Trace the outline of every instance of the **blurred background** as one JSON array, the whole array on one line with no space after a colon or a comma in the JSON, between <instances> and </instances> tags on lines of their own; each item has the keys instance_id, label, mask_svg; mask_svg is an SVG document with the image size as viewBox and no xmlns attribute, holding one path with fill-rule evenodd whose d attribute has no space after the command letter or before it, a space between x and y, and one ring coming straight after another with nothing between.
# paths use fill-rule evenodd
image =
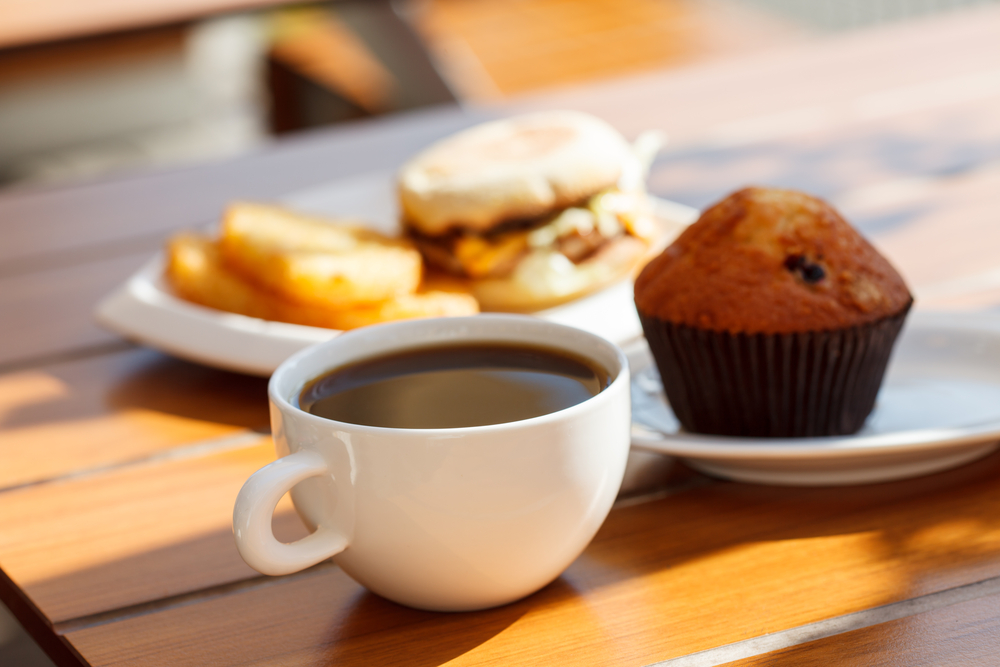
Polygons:
<instances>
[{"instance_id":1,"label":"blurred background","mask_svg":"<svg viewBox=\"0 0 1000 667\"><path fill-rule=\"evenodd\" d=\"M998 0L347 0L305 4L266 0L93 0L82 4L58 0L0 0L0 188L68 182L159 166L223 158L254 149L275 137L367 117L456 102L466 105L488 103L567 86L745 54L844 31L950 11Z\"/></svg>"},{"instance_id":2,"label":"blurred background","mask_svg":"<svg viewBox=\"0 0 1000 667\"><path fill-rule=\"evenodd\" d=\"M282 136L305 133L356 119L408 112L443 104L479 105L501 102L586 83L741 56L882 24L939 16L999 0L347 0L305 4L266 0L109 0L0 0L0 189L46 187L230 157L258 149ZM0 665L51 665L0 604Z\"/></svg>"}]
</instances>

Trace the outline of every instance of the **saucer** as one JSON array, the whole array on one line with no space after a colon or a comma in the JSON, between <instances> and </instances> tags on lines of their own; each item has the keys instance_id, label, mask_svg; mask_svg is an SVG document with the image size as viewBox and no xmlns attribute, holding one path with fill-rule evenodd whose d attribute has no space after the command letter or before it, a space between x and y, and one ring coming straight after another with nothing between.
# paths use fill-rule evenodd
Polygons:
<instances>
[{"instance_id":1,"label":"saucer","mask_svg":"<svg viewBox=\"0 0 1000 667\"><path fill-rule=\"evenodd\" d=\"M633 356L633 447L676 456L693 468L710 475L738 481L766 484L810 486L863 484L909 478L955 467L985 456L997 449L1000 438L1000 319L997 315L919 312L912 312L898 340L874 409L862 430L853 435L811 438L741 438L683 433L664 396L660 380L648 350L640 357Z\"/></svg>"}]
</instances>

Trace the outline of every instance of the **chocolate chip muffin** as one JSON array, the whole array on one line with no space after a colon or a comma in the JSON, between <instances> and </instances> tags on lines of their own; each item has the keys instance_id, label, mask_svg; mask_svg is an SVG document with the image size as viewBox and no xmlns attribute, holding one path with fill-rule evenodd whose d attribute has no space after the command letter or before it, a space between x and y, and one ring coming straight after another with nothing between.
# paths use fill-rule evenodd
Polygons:
<instances>
[{"instance_id":1,"label":"chocolate chip muffin","mask_svg":"<svg viewBox=\"0 0 1000 667\"><path fill-rule=\"evenodd\" d=\"M912 303L911 294L897 271L827 203L806 194L786 190L750 188L735 193L705 211L701 218L643 270L635 284L636 306L672 407L685 430L711 434L765 437L797 437L850 434L859 430L872 409L896 337Z\"/></svg>"}]
</instances>

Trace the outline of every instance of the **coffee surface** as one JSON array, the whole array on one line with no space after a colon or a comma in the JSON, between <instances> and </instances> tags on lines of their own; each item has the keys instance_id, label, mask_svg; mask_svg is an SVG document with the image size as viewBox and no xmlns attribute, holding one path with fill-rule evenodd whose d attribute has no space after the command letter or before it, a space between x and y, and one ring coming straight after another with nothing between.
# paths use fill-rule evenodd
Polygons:
<instances>
[{"instance_id":1,"label":"coffee surface","mask_svg":"<svg viewBox=\"0 0 1000 667\"><path fill-rule=\"evenodd\" d=\"M558 411L582 402L602 391L609 383L608 372L591 362L554 349L510 344L486 343L418 348L360 361L328 372L306 385L298 399L301 408L320 417L361 425L395 428L426 429L471 427L524 420Z\"/></svg>"}]
</instances>

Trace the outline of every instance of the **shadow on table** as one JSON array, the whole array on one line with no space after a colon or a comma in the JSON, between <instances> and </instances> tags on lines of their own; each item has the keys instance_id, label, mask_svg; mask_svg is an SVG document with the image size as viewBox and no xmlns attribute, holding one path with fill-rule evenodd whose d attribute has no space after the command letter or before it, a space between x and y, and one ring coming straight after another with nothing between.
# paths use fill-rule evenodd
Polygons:
<instances>
[{"instance_id":1,"label":"shadow on table","mask_svg":"<svg viewBox=\"0 0 1000 667\"><path fill-rule=\"evenodd\" d=\"M0 413L0 430L10 430L87 420L129 410L143 410L196 420L262 430L268 428L267 379L218 370L173 358L145 348L96 358L62 363L34 370L12 374L0 379L18 391Z\"/></svg>"},{"instance_id":2,"label":"shadow on table","mask_svg":"<svg viewBox=\"0 0 1000 667\"><path fill-rule=\"evenodd\" d=\"M724 482L703 486L664 500L615 510L615 520L606 522L585 554L563 575L577 588L590 590L686 566L695 561L719 560L719 577L759 577L763 588L814 569L836 572L839 567L862 569L881 581L892 596L910 597L1000 574L1000 452L947 472L902 481L847 487L807 488L764 486ZM639 539L638 535L669 535L669 539ZM703 577L713 572L713 566L699 567ZM718 582L702 582L709 594ZM696 585L679 578L678 585Z\"/></svg>"},{"instance_id":3,"label":"shadow on table","mask_svg":"<svg viewBox=\"0 0 1000 667\"><path fill-rule=\"evenodd\" d=\"M269 428L267 396L268 379L215 369L150 352L155 356L113 385L104 396L109 409L122 410L138 408L171 414L189 419L240 426L265 431Z\"/></svg>"},{"instance_id":4,"label":"shadow on table","mask_svg":"<svg viewBox=\"0 0 1000 667\"><path fill-rule=\"evenodd\" d=\"M261 579L260 575L244 563L237 551L231 527L226 526L216 530L194 534L168 545L74 570L58 576L33 582L27 585L27 592L38 607L57 623L104 613L109 610L141 606L144 613L182 603L186 594L203 589L225 588L235 583ZM273 519L273 531L280 540L290 542L305 536L308 532L292 509L278 510ZM151 518L133 515L129 517L120 517L116 527L123 534L142 529L138 523ZM101 538L109 544L115 543L115 534L109 532ZM16 578L19 570L15 569L9 573Z\"/></svg>"},{"instance_id":5,"label":"shadow on table","mask_svg":"<svg viewBox=\"0 0 1000 667\"><path fill-rule=\"evenodd\" d=\"M360 595L348 613L345 621L327 637L328 648L324 656L332 665L406 665L412 667L437 667L483 646L526 617L544 608L564 603L579 596L566 581L558 580L526 599L494 609L475 612L450 613L422 611L401 606L366 591ZM478 655L489 655L488 649Z\"/></svg>"},{"instance_id":6,"label":"shadow on table","mask_svg":"<svg viewBox=\"0 0 1000 667\"><path fill-rule=\"evenodd\" d=\"M163 631L179 637L209 634L240 639L237 645L219 646L220 655L199 655L211 663L236 665L267 656L294 664L361 664L440 665L466 653L501 659L516 647L572 665L579 651L607 650L608 663L627 656L641 636L669 634L670 649L681 655L698 649L700 626L723 623L722 636L731 641L803 623L1000 575L1000 453L972 464L937 475L891 483L839 488L785 488L723 483L695 487L656 501L616 509L585 553L557 581L526 599L496 609L469 613L433 613L402 607L366 592L330 562L284 580L258 578L241 563L228 528L34 584L26 591L43 609L61 601L86 600L91 609L78 608L80 614L139 604L115 621L114 617L67 635L79 648L110 646L128 636L138 662L163 650ZM207 588L196 605L172 597ZM725 583L740 580L737 597ZM542 632L556 623L560 632Z\"/></svg>"},{"instance_id":7,"label":"shadow on table","mask_svg":"<svg viewBox=\"0 0 1000 667\"><path fill-rule=\"evenodd\" d=\"M231 536L219 531L192 540L28 586L28 592L44 610L71 591L74 596L94 596L95 607L121 609L69 621L59 626L73 646L85 655L98 657L123 641L129 645L127 659L142 664L240 665L261 662L303 665L401 665L422 667L442 664L488 643L532 610L576 596L572 588L560 580L525 601L488 611L467 613L428 612L401 606L368 592L328 561L297 575L271 579L240 571ZM219 637L219 642L198 643L205 636ZM188 597L182 591L211 586ZM112 589L102 600L99 591Z\"/></svg>"}]
</instances>

